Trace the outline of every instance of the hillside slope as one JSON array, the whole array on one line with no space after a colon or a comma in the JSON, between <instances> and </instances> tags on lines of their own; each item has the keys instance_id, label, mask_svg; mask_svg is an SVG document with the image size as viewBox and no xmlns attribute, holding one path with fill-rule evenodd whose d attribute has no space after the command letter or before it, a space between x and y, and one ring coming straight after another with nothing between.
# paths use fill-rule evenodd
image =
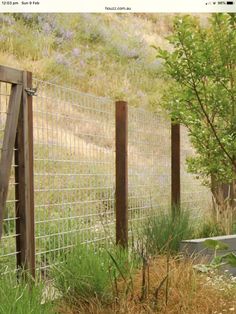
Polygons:
<instances>
[{"instance_id":1,"label":"hillside slope","mask_svg":"<svg viewBox=\"0 0 236 314\"><path fill-rule=\"evenodd\" d=\"M129 101L131 105L146 107L155 106L160 98L161 92L166 84L162 78L160 61L156 60L156 51L150 46L154 45L164 47L169 47L165 38L171 31L172 15L148 14L0 14L0 63L6 65L33 71L36 77L69 86L75 87L82 91L115 98L123 98Z\"/></svg>"}]
</instances>

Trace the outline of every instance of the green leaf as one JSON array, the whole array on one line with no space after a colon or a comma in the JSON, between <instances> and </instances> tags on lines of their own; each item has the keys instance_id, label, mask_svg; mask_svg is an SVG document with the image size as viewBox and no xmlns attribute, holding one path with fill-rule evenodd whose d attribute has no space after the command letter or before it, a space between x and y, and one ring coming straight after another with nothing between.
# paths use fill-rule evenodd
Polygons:
<instances>
[{"instance_id":1,"label":"green leaf","mask_svg":"<svg viewBox=\"0 0 236 314\"><path fill-rule=\"evenodd\" d=\"M215 256L211 262L211 265L218 266L219 264L219 267L222 263L222 259L223 261L224 256L216 256L216 258Z\"/></svg>"},{"instance_id":2,"label":"green leaf","mask_svg":"<svg viewBox=\"0 0 236 314\"><path fill-rule=\"evenodd\" d=\"M236 256L235 254L231 252L232 253L227 253L229 254L224 255L222 259L226 261L230 266L235 267L236 267Z\"/></svg>"},{"instance_id":3,"label":"green leaf","mask_svg":"<svg viewBox=\"0 0 236 314\"><path fill-rule=\"evenodd\" d=\"M228 245L221 241L216 240L212 239L208 239L204 241L204 246L207 248L215 250L227 250L229 248Z\"/></svg>"}]
</instances>

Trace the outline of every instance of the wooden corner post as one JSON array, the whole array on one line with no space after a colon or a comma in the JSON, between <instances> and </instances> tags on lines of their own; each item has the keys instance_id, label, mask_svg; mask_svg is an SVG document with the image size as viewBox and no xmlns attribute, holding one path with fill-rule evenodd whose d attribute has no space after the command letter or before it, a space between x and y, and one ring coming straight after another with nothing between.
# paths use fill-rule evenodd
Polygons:
<instances>
[{"instance_id":1,"label":"wooden corner post","mask_svg":"<svg viewBox=\"0 0 236 314\"><path fill-rule=\"evenodd\" d=\"M16 225L16 233L19 235L16 239L16 248L18 253L17 256L17 267L25 269L35 278L35 243L34 220L34 194L33 171L33 119L32 96L27 93L27 89L32 88L32 72L23 72L23 92L16 137L15 148L15 162L16 166L15 170L16 188L16 217L18 217Z\"/></svg>"},{"instance_id":2,"label":"wooden corner post","mask_svg":"<svg viewBox=\"0 0 236 314\"><path fill-rule=\"evenodd\" d=\"M174 218L178 213L180 209L181 200L180 197L180 190L181 186L180 179L180 124L177 124L172 122L171 125L171 202L172 214Z\"/></svg>"},{"instance_id":3,"label":"wooden corner post","mask_svg":"<svg viewBox=\"0 0 236 314\"><path fill-rule=\"evenodd\" d=\"M127 153L128 145L128 107L127 102L121 101L117 101L115 105L116 105L116 243L124 248L128 248L128 151Z\"/></svg>"}]
</instances>

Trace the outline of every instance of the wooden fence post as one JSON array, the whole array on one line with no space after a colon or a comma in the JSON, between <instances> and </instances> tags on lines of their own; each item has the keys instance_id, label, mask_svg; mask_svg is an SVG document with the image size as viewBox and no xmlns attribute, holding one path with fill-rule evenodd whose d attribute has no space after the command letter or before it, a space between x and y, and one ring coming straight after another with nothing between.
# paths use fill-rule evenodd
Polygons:
<instances>
[{"instance_id":1,"label":"wooden fence post","mask_svg":"<svg viewBox=\"0 0 236 314\"><path fill-rule=\"evenodd\" d=\"M173 217L175 217L178 212L180 208L181 201L180 196L180 143L180 124L176 124L172 122L171 125L171 205Z\"/></svg>"},{"instance_id":2,"label":"wooden fence post","mask_svg":"<svg viewBox=\"0 0 236 314\"><path fill-rule=\"evenodd\" d=\"M128 247L128 155L127 151L128 145L128 107L127 102L121 101L117 101L116 104L116 243L120 245L125 248Z\"/></svg>"},{"instance_id":3,"label":"wooden fence post","mask_svg":"<svg viewBox=\"0 0 236 314\"><path fill-rule=\"evenodd\" d=\"M15 170L16 186L16 217L18 217L16 224L16 232L18 235L16 239L16 249L18 253L17 256L17 267L30 271L28 272L35 278L35 243L34 220L34 196L33 173L33 119L32 100L32 96L28 95L26 89L32 87L32 72L23 72L23 95L20 110L15 146L16 149L15 154L15 162L16 166Z\"/></svg>"}]
</instances>

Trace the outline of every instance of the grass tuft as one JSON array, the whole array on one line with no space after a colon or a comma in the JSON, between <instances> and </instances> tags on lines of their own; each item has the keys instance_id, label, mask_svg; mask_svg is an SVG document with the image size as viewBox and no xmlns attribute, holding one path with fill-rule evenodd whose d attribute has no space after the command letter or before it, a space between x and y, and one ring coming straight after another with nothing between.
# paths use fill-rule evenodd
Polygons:
<instances>
[{"instance_id":1,"label":"grass tuft","mask_svg":"<svg viewBox=\"0 0 236 314\"><path fill-rule=\"evenodd\" d=\"M181 240L191 238L193 234L193 226L190 217L189 213L187 211L183 211L175 218L172 217L171 213L167 212L163 212L154 217L148 220L144 227L144 235L146 242L147 250L149 254L154 255L163 252L169 251L173 253L178 252Z\"/></svg>"},{"instance_id":2,"label":"grass tuft","mask_svg":"<svg viewBox=\"0 0 236 314\"><path fill-rule=\"evenodd\" d=\"M195 236L193 237L198 238L205 238L218 236L226 234L225 233L225 232L221 226L213 221L213 220L209 218L203 219L205 220L200 221L198 228L196 228Z\"/></svg>"},{"instance_id":3,"label":"grass tuft","mask_svg":"<svg viewBox=\"0 0 236 314\"><path fill-rule=\"evenodd\" d=\"M51 302L43 302L43 292L44 288L42 284L38 284L36 285L21 281L17 282L15 274L7 274L5 275L1 275L0 284L0 314L36 314L45 314L54 313Z\"/></svg>"},{"instance_id":4,"label":"grass tuft","mask_svg":"<svg viewBox=\"0 0 236 314\"><path fill-rule=\"evenodd\" d=\"M52 271L52 276L54 279L55 288L64 296L65 300L71 304L76 304L78 300L97 299L103 302L110 302L116 293L117 288L116 286L118 278L122 278L125 282L130 277L137 263L136 259L130 257L128 252L118 247L109 250L102 248L97 249L92 246L88 246L80 244L68 255L65 262L54 267Z\"/></svg>"}]
</instances>

